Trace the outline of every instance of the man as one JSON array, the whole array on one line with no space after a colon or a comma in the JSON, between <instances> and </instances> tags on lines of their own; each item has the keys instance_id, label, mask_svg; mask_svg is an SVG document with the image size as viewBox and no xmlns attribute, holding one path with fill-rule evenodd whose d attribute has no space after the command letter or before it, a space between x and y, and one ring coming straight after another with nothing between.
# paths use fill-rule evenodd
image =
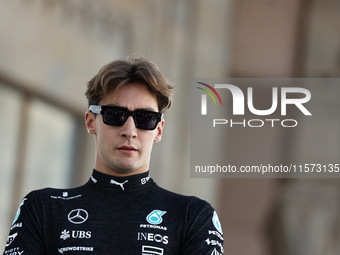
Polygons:
<instances>
[{"instance_id":1,"label":"man","mask_svg":"<svg viewBox=\"0 0 340 255\"><path fill-rule=\"evenodd\" d=\"M23 199L13 222L4 254L44 255L57 254L102 254L185 255L223 254L223 239L221 226L215 211L208 203L195 197L182 196L160 188L149 176L149 164L153 143L161 140L164 125L163 112L171 106L171 85L152 62L144 59L116 60L103 67L99 72L88 84L86 95L88 99L89 109L85 114L86 130L94 136L96 145L95 168L89 181L81 187L66 190L46 189L31 192Z\"/></svg>"}]
</instances>

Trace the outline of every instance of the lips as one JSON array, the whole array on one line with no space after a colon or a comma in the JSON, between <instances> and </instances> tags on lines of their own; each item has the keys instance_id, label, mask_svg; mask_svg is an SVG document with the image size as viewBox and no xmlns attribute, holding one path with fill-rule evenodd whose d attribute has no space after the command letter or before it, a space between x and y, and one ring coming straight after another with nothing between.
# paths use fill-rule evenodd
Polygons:
<instances>
[{"instance_id":1,"label":"lips","mask_svg":"<svg viewBox=\"0 0 340 255\"><path fill-rule=\"evenodd\" d=\"M124 154L129 154L129 155L134 153L138 150L132 146L129 146L125 145L120 147L116 148L119 149L117 150Z\"/></svg>"}]
</instances>

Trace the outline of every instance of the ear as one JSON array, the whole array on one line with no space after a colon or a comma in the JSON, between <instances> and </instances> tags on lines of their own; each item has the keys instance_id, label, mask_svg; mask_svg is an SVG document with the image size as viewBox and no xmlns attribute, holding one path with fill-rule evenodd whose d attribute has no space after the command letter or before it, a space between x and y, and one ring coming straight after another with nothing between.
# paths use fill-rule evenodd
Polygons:
<instances>
[{"instance_id":1,"label":"ear","mask_svg":"<svg viewBox=\"0 0 340 255\"><path fill-rule=\"evenodd\" d=\"M156 134L154 140L154 142L160 142L161 140L162 135L163 131L164 125L165 120L163 119L162 118L161 122L158 123L156 130Z\"/></svg>"},{"instance_id":2,"label":"ear","mask_svg":"<svg viewBox=\"0 0 340 255\"><path fill-rule=\"evenodd\" d=\"M94 114L92 112L88 111L85 114L85 121L87 132L90 134L96 134L95 115L94 117Z\"/></svg>"}]
</instances>

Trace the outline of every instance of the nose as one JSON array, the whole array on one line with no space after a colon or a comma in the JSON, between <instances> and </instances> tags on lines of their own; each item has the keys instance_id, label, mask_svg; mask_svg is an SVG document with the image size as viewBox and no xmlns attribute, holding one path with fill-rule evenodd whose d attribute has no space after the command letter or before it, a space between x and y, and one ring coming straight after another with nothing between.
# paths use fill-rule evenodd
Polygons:
<instances>
[{"instance_id":1,"label":"nose","mask_svg":"<svg viewBox=\"0 0 340 255\"><path fill-rule=\"evenodd\" d=\"M135 138L137 135L137 129L136 127L133 119L130 115L122 127L121 132L121 136L128 138Z\"/></svg>"}]
</instances>

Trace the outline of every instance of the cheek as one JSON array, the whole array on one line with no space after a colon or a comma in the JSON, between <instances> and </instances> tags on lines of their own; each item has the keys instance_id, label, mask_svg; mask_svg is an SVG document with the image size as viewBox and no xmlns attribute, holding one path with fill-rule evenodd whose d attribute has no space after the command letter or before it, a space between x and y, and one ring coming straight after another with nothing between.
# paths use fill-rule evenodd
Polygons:
<instances>
[{"instance_id":1,"label":"cheek","mask_svg":"<svg viewBox=\"0 0 340 255\"><path fill-rule=\"evenodd\" d=\"M149 134L140 138L140 143L144 145L144 150L148 152L149 153L150 153L154 142L155 134L153 131L152 134Z\"/></svg>"},{"instance_id":2,"label":"cheek","mask_svg":"<svg viewBox=\"0 0 340 255\"><path fill-rule=\"evenodd\" d=\"M115 135L114 130L107 129L106 127L102 127L98 130L97 134L98 146L100 148L109 148L112 144L113 141L117 139L114 139Z\"/></svg>"}]
</instances>

